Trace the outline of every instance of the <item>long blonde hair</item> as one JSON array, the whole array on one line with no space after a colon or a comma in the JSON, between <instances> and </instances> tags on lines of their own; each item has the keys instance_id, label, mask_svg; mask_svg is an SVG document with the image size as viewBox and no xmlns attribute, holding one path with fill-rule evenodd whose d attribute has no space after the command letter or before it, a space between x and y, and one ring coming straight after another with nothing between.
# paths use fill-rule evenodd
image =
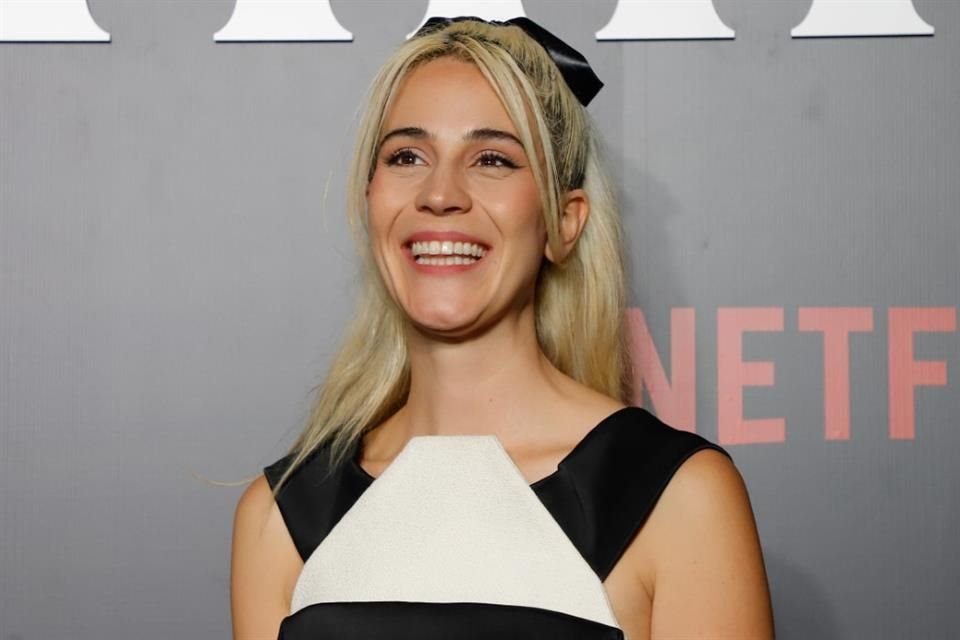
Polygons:
<instances>
[{"instance_id":1,"label":"long blonde hair","mask_svg":"<svg viewBox=\"0 0 960 640\"><path fill-rule=\"evenodd\" d=\"M597 145L585 108L575 98L546 51L520 28L464 19L410 39L393 54L374 79L360 123L350 173L347 200L348 213L361 261L363 281L352 323L323 383L318 388L308 424L290 450L292 459L274 489L275 494L291 474L311 453L329 442L332 465L340 465L358 438L402 407L409 393L410 371L404 313L389 295L371 255L366 218L366 191L374 169L383 122L405 76L430 60L451 56L476 65L498 95L518 131L528 158L543 160L531 163L543 206L548 241L555 255L560 255L559 210L566 190L583 187L590 202L590 215L576 246L559 265L544 259L535 292L537 338L542 351L559 370L588 387L622 401L630 395L624 326L625 290L619 214L611 186L599 160Z\"/></svg>"}]
</instances>

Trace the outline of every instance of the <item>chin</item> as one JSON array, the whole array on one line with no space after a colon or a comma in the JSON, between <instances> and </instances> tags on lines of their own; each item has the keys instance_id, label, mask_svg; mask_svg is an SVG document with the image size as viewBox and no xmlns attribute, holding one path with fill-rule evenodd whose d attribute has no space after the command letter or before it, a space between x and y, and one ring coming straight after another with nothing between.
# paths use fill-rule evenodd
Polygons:
<instances>
[{"instance_id":1,"label":"chin","mask_svg":"<svg viewBox=\"0 0 960 640\"><path fill-rule=\"evenodd\" d=\"M423 311L408 315L413 325L417 327L421 332L429 334L434 333L454 337L470 333L476 327L477 315L464 313L463 310L436 310L432 311Z\"/></svg>"}]
</instances>

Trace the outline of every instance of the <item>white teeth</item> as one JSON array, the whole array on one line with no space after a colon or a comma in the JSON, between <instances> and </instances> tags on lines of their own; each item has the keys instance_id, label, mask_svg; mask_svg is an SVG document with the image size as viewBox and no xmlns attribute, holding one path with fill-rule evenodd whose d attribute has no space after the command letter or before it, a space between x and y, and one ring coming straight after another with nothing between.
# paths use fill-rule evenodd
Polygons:
<instances>
[{"instance_id":1,"label":"white teeth","mask_svg":"<svg viewBox=\"0 0 960 640\"><path fill-rule=\"evenodd\" d=\"M458 256L436 257L427 257L421 256L416 259L418 264L437 266L464 265L468 265L477 262L477 258Z\"/></svg>"},{"instance_id":2,"label":"white teeth","mask_svg":"<svg viewBox=\"0 0 960 640\"><path fill-rule=\"evenodd\" d=\"M485 256L486 250L477 243L445 241L425 241L411 243L411 253L419 264L470 264ZM442 258L438 256L452 256L448 258Z\"/></svg>"}]
</instances>

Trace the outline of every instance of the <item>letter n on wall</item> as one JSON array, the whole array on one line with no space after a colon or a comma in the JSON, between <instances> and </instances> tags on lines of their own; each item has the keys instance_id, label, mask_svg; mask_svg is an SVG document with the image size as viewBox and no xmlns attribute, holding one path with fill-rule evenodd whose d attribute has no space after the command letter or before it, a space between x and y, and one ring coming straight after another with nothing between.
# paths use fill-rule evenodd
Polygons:
<instances>
[{"instance_id":1,"label":"letter n on wall","mask_svg":"<svg viewBox=\"0 0 960 640\"><path fill-rule=\"evenodd\" d=\"M627 310L626 320L629 337L634 390L633 405L643 406L643 389L646 388L658 417L676 428L692 432L696 432L696 411L697 405L696 388L695 319L695 310L691 308L675 308L671 310L670 351L670 367L672 381L668 379L643 313L640 309L632 308Z\"/></svg>"}]
</instances>

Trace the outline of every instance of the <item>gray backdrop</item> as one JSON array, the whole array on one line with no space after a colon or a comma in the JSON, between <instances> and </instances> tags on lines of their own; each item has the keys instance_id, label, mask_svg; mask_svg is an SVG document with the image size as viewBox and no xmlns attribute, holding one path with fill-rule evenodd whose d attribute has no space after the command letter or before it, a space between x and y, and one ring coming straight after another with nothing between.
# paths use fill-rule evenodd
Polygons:
<instances>
[{"instance_id":1,"label":"gray backdrop","mask_svg":"<svg viewBox=\"0 0 960 640\"><path fill-rule=\"evenodd\" d=\"M355 112L375 68L424 15L427 0L333 1L338 21L354 33L354 43L215 44L211 37L230 17L233 1L89 0L91 15L113 37L111 44L0 44L0 640L80 638L217 638L229 636L229 551L233 509L243 487L214 487L203 479L242 480L283 454L305 420L312 386L319 382L351 308L357 269L341 209ZM960 2L915 0L916 11L937 30L935 37L790 40L789 30L803 19L811 0L715 0L718 13L738 34L731 41L595 42L593 34L607 23L616 2L525 0L526 12L585 53L607 85L591 107L607 144L609 164L622 187L632 275L631 305L643 310L660 357L670 373L671 308L690 307L696 314L697 431L717 439L717 313L721 307L772 307L784 310L783 331L744 333L743 359L774 362L776 384L743 389L744 416L785 418L784 442L727 445L749 485L761 535L781 638L948 638L960 625L958 528L960 335L954 330L916 333L914 358L945 362L947 384L917 387L915 438L891 439L888 424L888 309L935 307L954 313L960 300L960 144ZM850 439L824 438L823 336L798 330L798 307L872 308L874 328L850 337Z\"/></svg>"}]
</instances>

